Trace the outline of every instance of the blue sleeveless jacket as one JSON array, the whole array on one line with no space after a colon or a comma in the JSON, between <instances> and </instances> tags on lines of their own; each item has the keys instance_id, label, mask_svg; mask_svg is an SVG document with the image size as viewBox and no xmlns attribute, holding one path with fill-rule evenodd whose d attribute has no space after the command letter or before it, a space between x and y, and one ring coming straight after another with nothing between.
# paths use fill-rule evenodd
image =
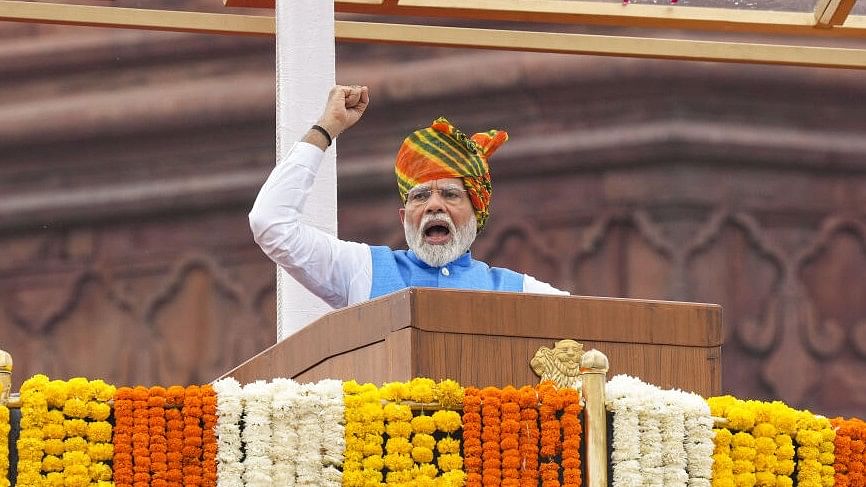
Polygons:
<instances>
[{"instance_id":1,"label":"blue sleeveless jacket","mask_svg":"<svg viewBox=\"0 0 866 487\"><path fill-rule=\"evenodd\" d=\"M370 299L409 287L425 287L519 292L523 290L524 275L504 268L491 267L483 262L472 259L470 251L456 260L441 267L432 267L420 260L413 251L399 250L395 251L385 246L371 246L372 262L372 282Z\"/></svg>"}]
</instances>

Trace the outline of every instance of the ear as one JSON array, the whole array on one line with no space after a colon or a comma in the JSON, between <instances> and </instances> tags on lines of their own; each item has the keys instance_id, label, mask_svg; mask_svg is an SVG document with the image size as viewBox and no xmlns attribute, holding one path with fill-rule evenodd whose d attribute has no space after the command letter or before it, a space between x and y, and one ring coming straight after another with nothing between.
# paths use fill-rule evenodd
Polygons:
<instances>
[{"instance_id":1,"label":"ear","mask_svg":"<svg viewBox=\"0 0 866 487\"><path fill-rule=\"evenodd\" d=\"M398 209L398 213L400 220L401 224L404 224L405 218L405 208L402 208L402 207Z\"/></svg>"}]
</instances>

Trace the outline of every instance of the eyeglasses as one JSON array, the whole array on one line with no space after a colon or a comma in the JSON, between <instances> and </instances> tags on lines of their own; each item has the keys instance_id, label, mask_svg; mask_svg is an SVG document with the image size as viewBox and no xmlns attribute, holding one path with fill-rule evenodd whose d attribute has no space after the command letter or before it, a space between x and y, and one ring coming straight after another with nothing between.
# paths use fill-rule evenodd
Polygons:
<instances>
[{"instance_id":1,"label":"eyeglasses","mask_svg":"<svg viewBox=\"0 0 866 487\"><path fill-rule=\"evenodd\" d=\"M438 192L439 196L448 204L456 204L463 200L466 196L466 190L454 187L449 187L434 189L426 187L416 187L409 191L407 198L407 204L414 205L422 205L427 203L430 199L434 191Z\"/></svg>"}]
</instances>

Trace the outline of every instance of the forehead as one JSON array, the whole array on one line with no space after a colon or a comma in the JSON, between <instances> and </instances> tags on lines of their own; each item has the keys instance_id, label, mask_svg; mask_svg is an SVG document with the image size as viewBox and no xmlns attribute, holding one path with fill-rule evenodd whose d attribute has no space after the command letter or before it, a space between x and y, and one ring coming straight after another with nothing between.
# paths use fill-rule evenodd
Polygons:
<instances>
[{"instance_id":1,"label":"forehead","mask_svg":"<svg viewBox=\"0 0 866 487\"><path fill-rule=\"evenodd\" d=\"M459 178L442 178L439 179L428 181L420 184L414 187L413 189L421 187L428 188L437 188L454 187L463 188L463 180Z\"/></svg>"}]
</instances>

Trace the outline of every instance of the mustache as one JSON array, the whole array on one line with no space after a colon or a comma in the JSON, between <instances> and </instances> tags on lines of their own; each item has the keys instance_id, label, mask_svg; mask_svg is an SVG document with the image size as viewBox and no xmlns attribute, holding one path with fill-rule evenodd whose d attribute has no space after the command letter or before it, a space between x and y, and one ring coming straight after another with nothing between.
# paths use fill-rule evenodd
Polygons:
<instances>
[{"instance_id":1,"label":"mustache","mask_svg":"<svg viewBox=\"0 0 866 487\"><path fill-rule=\"evenodd\" d=\"M444 212L439 212L435 213L425 214L422 218L416 231L422 232L432 223L443 224L443 223L447 225L449 230L453 235L456 231L456 227L450 215Z\"/></svg>"}]
</instances>

